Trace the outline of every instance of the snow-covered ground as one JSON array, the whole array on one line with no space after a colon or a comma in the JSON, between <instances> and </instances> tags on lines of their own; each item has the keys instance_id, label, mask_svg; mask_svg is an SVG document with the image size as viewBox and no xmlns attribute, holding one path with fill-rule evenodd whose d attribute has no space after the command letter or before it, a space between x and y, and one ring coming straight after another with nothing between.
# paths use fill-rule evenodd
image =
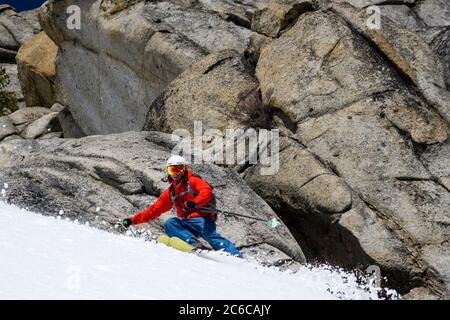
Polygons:
<instances>
[{"instance_id":1,"label":"snow-covered ground","mask_svg":"<svg viewBox=\"0 0 450 320\"><path fill-rule=\"evenodd\" d=\"M217 252L207 253L213 256L222 258L222 262L213 261L187 253L183 253L162 245L127 236L113 234L73 222L32 213L4 203L0 201L0 222L2 226L0 234L0 299L184 299L377 299L376 289L364 290L357 284L354 276L345 272L324 267L318 268L304 267L297 273L259 266L255 263L227 256L219 256Z\"/></svg>"}]
</instances>

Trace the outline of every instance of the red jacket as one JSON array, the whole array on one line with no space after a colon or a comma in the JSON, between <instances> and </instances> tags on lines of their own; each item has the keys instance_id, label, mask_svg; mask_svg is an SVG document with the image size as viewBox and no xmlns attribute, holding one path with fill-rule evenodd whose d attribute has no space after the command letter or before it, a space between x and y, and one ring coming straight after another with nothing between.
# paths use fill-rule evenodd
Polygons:
<instances>
[{"instance_id":1,"label":"red jacket","mask_svg":"<svg viewBox=\"0 0 450 320\"><path fill-rule=\"evenodd\" d=\"M187 201L192 201L196 203L198 207L209 206L212 195L212 189L209 184L204 181L199 177L192 175L191 171L187 170L186 177L187 182L192 190L198 193L195 197L190 193L186 193L186 194L177 198L175 205L177 216L184 218L207 217L213 218L214 213L193 212L185 213L182 209L184 208ZM141 224L155 219L172 208L172 200L170 194L170 188L166 188L162 193L155 203L148 208L136 214L131 218L132 224ZM186 183L180 182L178 186L174 181L169 180L172 186L174 194L177 195L185 191L186 191L185 184Z\"/></svg>"}]
</instances>

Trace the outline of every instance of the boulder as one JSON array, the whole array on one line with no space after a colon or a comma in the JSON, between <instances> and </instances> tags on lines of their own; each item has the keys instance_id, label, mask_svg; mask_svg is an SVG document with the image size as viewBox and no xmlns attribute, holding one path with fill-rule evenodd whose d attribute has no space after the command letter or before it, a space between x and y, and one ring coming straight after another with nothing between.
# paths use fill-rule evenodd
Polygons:
<instances>
[{"instance_id":1,"label":"boulder","mask_svg":"<svg viewBox=\"0 0 450 320\"><path fill-rule=\"evenodd\" d=\"M12 122L15 126L20 125L34 121L50 113L50 111L48 108L38 107L33 107L29 108L26 108L20 109L9 115L8 116L8 117Z\"/></svg>"},{"instance_id":2,"label":"boulder","mask_svg":"<svg viewBox=\"0 0 450 320\"><path fill-rule=\"evenodd\" d=\"M241 55L229 50L225 50L217 53L213 53L195 63L172 82L158 99L152 105L148 114L144 130L157 130L165 132L172 132L183 139L178 146L188 150L201 148L202 161L224 164L233 168L240 172L252 161L250 157L256 156L256 143L249 147L248 141L253 138L258 139L260 129L268 129L270 122L268 110L263 106L257 82L252 73L252 68ZM192 161L197 162L199 158L195 155ZM270 170L266 165L263 170Z\"/></svg>"},{"instance_id":3,"label":"boulder","mask_svg":"<svg viewBox=\"0 0 450 320\"><path fill-rule=\"evenodd\" d=\"M194 130L194 121L201 120L204 129L216 129L225 134L226 129L243 127L246 122L255 121L255 116L264 112L261 105L259 110L246 110L240 102L258 87L257 83L249 71L247 66L242 62L241 56L232 51L223 51L211 54L194 64L172 82L152 107L148 115L144 129L171 132L176 129L186 129L193 134Z\"/></svg>"},{"instance_id":4,"label":"boulder","mask_svg":"<svg viewBox=\"0 0 450 320\"><path fill-rule=\"evenodd\" d=\"M23 138L22 138L17 134L12 134L14 135L10 135L4 138L3 141L6 141L4 142L17 139L21 139L23 140Z\"/></svg>"},{"instance_id":5,"label":"boulder","mask_svg":"<svg viewBox=\"0 0 450 320\"><path fill-rule=\"evenodd\" d=\"M19 75L20 84L24 93L26 105L30 107L38 105L42 106L49 107L55 102L55 89L54 84L56 72L55 65L55 61L58 50L58 48L55 44L44 32L40 32L21 47L16 57Z\"/></svg>"},{"instance_id":6,"label":"boulder","mask_svg":"<svg viewBox=\"0 0 450 320\"><path fill-rule=\"evenodd\" d=\"M22 138L27 139L34 139L44 134L48 133L52 131L58 131L54 129L58 127L58 122L53 120L55 120L59 112L51 112L46 115L32 122L26 126L20 134Z\"/></svg>"},{"instance_id":7,"label":"boulder","mask_svg":"<svg viewBox=\"0 0 450 320\"><path fill-rule=\"evenodd\" d=\"M420 279L427 281L437 295L448 296L448 273L442 264L450 255L450 249L444 240L449 232L444 208L450 204L449 192L435 182L433 177L417 156L405 137L401 136L381 114L374 101L369 99L354 104L333 114L328 114L316 119L312 119L299 124L297 135L310 151L331 167L358 195L365 205L372 209L388 228L393 238L402 243L403 248L412 253L411 264L407 267L404 259L393 259L398 255L397 251L385 251L381 257L371 254L372 247L364 248L364 242L360 242L365 252L387 270L397 269L393 277L404 284L405 278L414 279L411 283L424 286ZM428 268L437 271L433 273L427 273L425 277L418 276ZM372 233L371 240L382 238L383 233ZM359 239L359 234L348 228L346 229ZM396 266L391 265L393 261L399 262ZM428 250L419 250L426 245ZM390 261L390 265L382 264L386 261Z\"/></svg>"},{"instance_id":8,"label":"boulder","mask_svg":"<svg viewBox=\"0 0 450 320\"><path fill-rule=\"evenodd\" d=\"M115 228L117 222L149 206L169 184L161 180L165 177L165 162L174 146L170 135L154 132L125 132L127 133L98 136L91 136L79 139L9 140L0 144L0 182L9 184L6 200L17 205L45 214L57 216L59 211L63 209L65 217L83 222L89 221L91 226L116 232L122 231ZM266 224L247 220L238 217L224 216L218 219L218 230L245 252L256 250L259 255L264 257L267 251L274 250L285 255L290 261L304 262L303 252L284 224L274 229L268 228ZM266 219L277 217L271 208L247 186L237 173L217 166L216 165L192 165L192 170L212 185L218 201L218 209L243 213ZM154 237L163 233L162 224L174 214L170 212L152 222L139 226L151 232Z\"/></svg>"}]
</instances>

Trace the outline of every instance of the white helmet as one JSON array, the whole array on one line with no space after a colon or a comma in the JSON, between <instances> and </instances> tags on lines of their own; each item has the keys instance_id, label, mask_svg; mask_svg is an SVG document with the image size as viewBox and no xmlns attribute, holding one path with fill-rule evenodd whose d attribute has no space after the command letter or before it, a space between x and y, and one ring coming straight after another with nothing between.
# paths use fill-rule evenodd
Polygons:
<instances>
[{"instance_id":1,"label":"white helmet","mask_svg":"<svg viewBox=\"0 0 450 320\"><path fill-rule=\"evenodd\" d=\"M177 155L172 155L167 161L167 166L185 165L186 165L186 161L184 157Z\"/></svg>"}]
</instances>

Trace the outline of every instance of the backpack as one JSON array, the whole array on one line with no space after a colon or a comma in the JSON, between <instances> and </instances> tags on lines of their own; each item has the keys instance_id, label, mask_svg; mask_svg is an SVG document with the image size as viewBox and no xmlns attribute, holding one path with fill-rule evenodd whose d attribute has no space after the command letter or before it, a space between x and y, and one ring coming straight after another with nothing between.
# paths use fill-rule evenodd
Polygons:
<instances>
[{"instance_id":1,"label":"backpack","mask_svg":"<svg viewBox=\"0 0 450 320\"><path fill-rule=\"evenodd\" d=\"M175 195L175 194L173 190L173 185L171 184L169 188L170 196L172 202L172 206L176 211L175 205L178 198L183 196L188 193L191 193L194 197L198 195L198 192L197 192L190 187L189 182L184 180L185 187L186 191L179 193L181 194ZM216 197L215 196L214 192L213 192L209 203L209 206L205 206L199 207L197 211L201 213L212 213L214 214L213 219L214 221L218 221L217 220ZM211 188L213 190L213 187L207 182L198 175L192 174L192 176L199 178L206 182Z\"/></svg>"}]
</instances>

